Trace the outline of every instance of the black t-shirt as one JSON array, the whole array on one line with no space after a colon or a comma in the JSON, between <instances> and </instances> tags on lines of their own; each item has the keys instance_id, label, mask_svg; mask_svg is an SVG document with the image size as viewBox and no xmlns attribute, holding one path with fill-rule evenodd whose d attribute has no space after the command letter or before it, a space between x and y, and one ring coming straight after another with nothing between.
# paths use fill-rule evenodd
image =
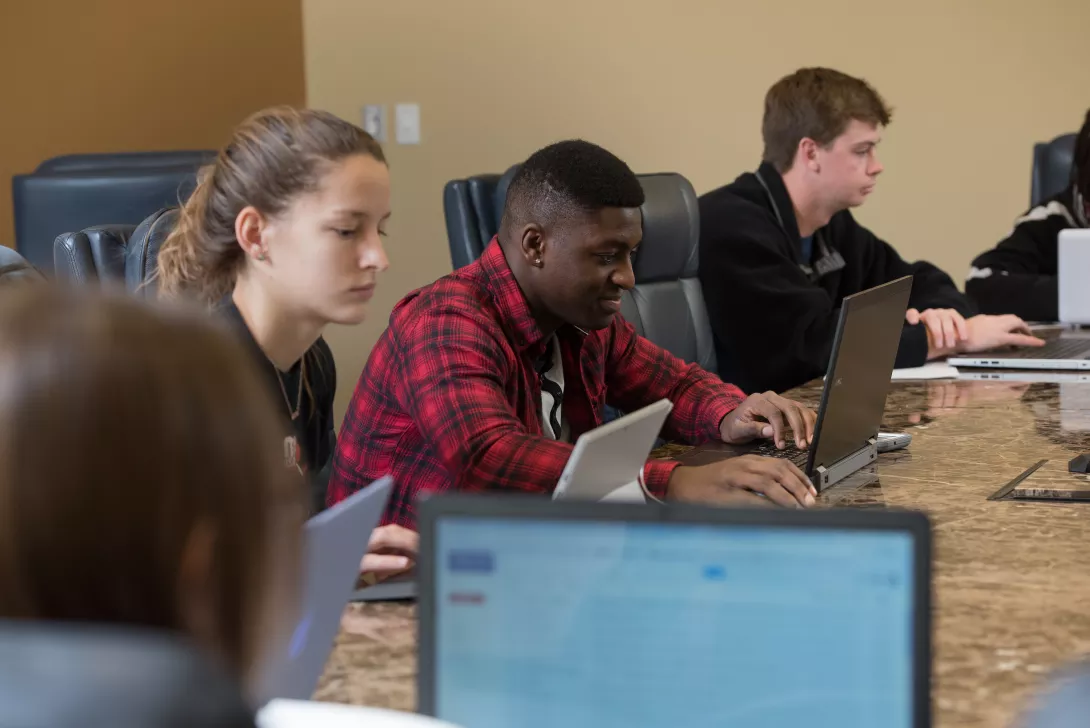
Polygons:
<instances>
[{"instance_id":1,"label":"black t-shirt","mask_svg":"<svg viewBox=\"0 0 1090 728\"><path fill-rule=\"evenodd\" d=\"M228 297L219 307L219 312L241 336L253 354L255 363L266 378L270 393L284 417L285 435L285 467L299 470L307 481L312 511L316 513L324 507L326 488L335 442L333 419L333 405L336 388L336 372L332 352L322 337L287 371L279 371L256 342L237 307ZM291 413L296 401L300 402L298 416L292 422ZM292 437L298 446L292 447ZM301 378L305 371L305 382Z\"/></svg>"}]
</instances>

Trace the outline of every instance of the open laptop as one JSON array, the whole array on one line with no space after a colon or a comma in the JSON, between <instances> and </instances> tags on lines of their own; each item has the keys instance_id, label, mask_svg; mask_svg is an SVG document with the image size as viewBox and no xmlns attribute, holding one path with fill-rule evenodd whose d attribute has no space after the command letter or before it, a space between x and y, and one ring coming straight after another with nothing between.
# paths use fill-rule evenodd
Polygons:
<instances>
[{"instance_id":1,"label":"open laptop","mask_svg":"<svg viewBox=\"0 0 1090 728\"><path fill-rule=\"evenodd\" d=\"M1057 259L1058 283L1058 305L1059 321L1062 323L1084 325L1090 324L1090 288L1086 284L1087 273L1090 269L1090 229L1073 228L1060 231L1058 238Z\"/></svg>"},{"instance_id":2,"label":"open laptop","mask_svg":"<svg viewBox=\"0 0 1090 728\"><path fill-rule=\"evenodd\" d=\"M271 657L260 673L256 697L260 706L274 699L308 700L314 692L340 629L341 618L359 576L359 570L371 533L381 519L392 489L392 478L384 477L334 506L310 518L306 524L304 538L303 583L299 616L292 632L283 636L270 650Z\"/></svg>"},{"instance_id":3,"label":"open laptop","mask_svg":"<svg viewBox=\"0 0 1090 728\"><path fill-rule=\"evenodd\" d=\"M824 490L876 460L878 436L911 290L912 278L907 276L844 298L833 343L812 442L806 450L799 450L791 443L783 451L766 441L742 448L715 444L698 447L678 459L684 464L699 465L743 454L756 454L792 460L808 476L818 491Z\"/></svg>"},{"instance_id":4,"label":"open laptop","mask_svg":"<svg viewBox=\"0 0 1090 728\"><path fill-rule=\"evenodd\" d=\"M553 499L618 500L646 501L638 479L666 419L674 406L669 400L663 399L583 434L578 439L553 493Z\"/></svg>"},{"instance_id":5,"label":"open laptop","mask_svg":"<svg viewBox=\"0 0 1090 728\"><path fill-rule=\"evenodd\" d=\"M677 504L594 503L502 497L439 496L421 505L418 696L420 712L472 728L578 728L628 724L649 728L685 726L805 726L809 728L922 728L929 725L931 535L923 513L850 509L726 509Z\"/></svg>"},{"instance_id":6,"label":"open laptop","mask_svg":"<svg viewBox=\"0 0 1090 728\"><path fill-rule=\"evenodd\" d=\"M1090 331L1064 331L1057 336L1047 339L1046 344L1040 347L1008 348L950 357L947 362L954 367L965 368L1042 370L1056 370L1067 371L1090 370Z\"/></svg>"}]
</instances>

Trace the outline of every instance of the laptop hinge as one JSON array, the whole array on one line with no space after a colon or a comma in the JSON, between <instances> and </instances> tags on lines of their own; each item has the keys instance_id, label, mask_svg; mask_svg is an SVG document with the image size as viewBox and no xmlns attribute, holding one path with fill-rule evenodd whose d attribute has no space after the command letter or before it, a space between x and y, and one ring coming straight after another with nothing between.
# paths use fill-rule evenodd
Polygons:
<instances>
[{"instance_id":1,"label":"laptop hinge","mask_svg":"<svg viewBox=\"0 0 1090 728\"><path fill-rule=\"evenodd\" d=\"M876 460L878 455L876 438L870 438L865 446L829 466L818 466L814 472L814 484L819 492L835 484Z\"/></svg>"}]
</instances>

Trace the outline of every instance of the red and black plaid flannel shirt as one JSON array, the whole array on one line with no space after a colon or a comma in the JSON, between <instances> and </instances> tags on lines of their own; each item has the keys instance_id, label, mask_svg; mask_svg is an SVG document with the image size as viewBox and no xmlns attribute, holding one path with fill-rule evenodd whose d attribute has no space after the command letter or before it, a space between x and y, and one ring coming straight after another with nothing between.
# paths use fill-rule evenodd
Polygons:
<instances>
[{"instance_id":1,"label":"red and black plaid flannel shirt","mask_svg":"<svg viewBox=\"0 0 1090 728\"><path fill-rule=\"evenodd\" d=\"M542 431L540 382L534 366L550 339L538 326L498 244L494 239L479 260L407 296L394 307L388 327L377 343L360 378L339 435L326 502L332 505L386 474L393 474L396 486L383 522L415 527L414 500L419 493L451 490L551 492L558 480L574 446L546 438ZM585 334L569 325L558 331L565 373L563 411L573 439L602 423L605 404L630 412L664 397L675 404L665 428L668 437L694 443L719 439L719 422L744 399L744 393L695 365L689 365L636 334L632 326L618 315L607 328ZM645 470L645 480L652 493L663 494L676 461L651 460Z\"/></svg>"}]
</instances>

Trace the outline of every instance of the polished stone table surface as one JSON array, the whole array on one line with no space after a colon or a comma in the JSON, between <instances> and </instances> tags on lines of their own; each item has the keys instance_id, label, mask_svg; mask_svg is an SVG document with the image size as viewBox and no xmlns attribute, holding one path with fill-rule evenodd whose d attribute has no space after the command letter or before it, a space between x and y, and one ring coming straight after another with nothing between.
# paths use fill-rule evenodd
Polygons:
<instances>
[{"instance_id":1,"label":"polished stone table surface","mask_svg":"<svg viewBox=\"0 0 1090 728\"><path fill-rule=\"evenodd\" d=\"M1090 503L994 501L987 498L1042 459L1048 461L1015 489L1090 489L1085 477L1067 473L1067 460L1090 449L1090 383L937 380L892 383L883 430L908 431L914 436L909 450L881 455L876 466L823 493L818 503L829 506L904 507L928 512L935 531L935 618L933 688L935 726L1009 726L1053 668L1090 651ZM315 698L410 710L415 706L415 610L410 603L352 605L345 615L342 631ZM816 407L820 382L793 393ZM684 448L670 448L667 453L683 457Z\"/></svg>"}]
</instances>

